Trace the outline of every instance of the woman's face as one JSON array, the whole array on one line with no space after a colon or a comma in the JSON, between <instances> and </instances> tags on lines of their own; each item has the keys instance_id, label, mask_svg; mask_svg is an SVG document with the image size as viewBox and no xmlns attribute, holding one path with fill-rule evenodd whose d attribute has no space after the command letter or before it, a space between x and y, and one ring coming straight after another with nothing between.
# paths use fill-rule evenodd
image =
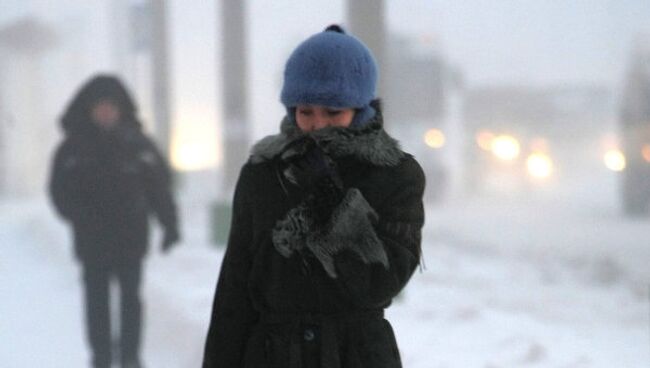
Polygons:
<instances>
[{"instance_id":1,"label":"woman's face","mask_svg":"<svg viewBox=\"0 0 650 368\"><path fill-rule=\"evenodd\" d=\"M91 110L91 117L94 123L100 127L104 129L109 130L115 127L118 123L120 119L121 115L119 107L111 100L104 99L99 101L95 104Z\"/></svg>"},{"instance_id":2,"label":"woman's face","mask_svg":"<svg viewBox=\"0 0 650 368\"><path fill-rule=\"evenodd\" d=\"M298 127L304 132L309 132L331 126L334 127L347 127L351 124L355 114L355 110L351 108L336 108L318 105L309 105L303 104L296 106L295 117Z\"/></svg>"}]
</instances>

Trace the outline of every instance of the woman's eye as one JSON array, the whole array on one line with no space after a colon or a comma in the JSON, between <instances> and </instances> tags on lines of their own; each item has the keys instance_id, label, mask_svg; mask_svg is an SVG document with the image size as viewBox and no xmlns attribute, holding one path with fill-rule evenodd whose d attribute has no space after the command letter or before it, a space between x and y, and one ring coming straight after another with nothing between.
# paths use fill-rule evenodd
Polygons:
<instances>
[{"instance_id":1,"label":"woman's eye","mask_svg":"<svg viewBox=\"0 0 650 368\"><path fill-rule=\"evenodd\" d=\"M340 114L342 112L339 110L330 110L327 112L329 116L336 116Z\"/></svg>"},{"instance_id":2,"label":"woman's eye","mask_svg":"<svg viewBox=\"0 0 650 368\"><path fill-rule=\"evenodd\" d=\"M312 114L312 111L310 110L298 110L298 112L301 116L302 115L308 116Z\"/></svg>"}]
</instances>

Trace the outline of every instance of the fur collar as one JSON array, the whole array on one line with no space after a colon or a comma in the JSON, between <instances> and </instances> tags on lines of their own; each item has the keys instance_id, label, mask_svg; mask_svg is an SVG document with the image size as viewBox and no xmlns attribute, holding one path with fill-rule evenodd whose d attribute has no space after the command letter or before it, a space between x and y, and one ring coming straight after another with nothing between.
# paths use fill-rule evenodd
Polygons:
<instances>
[{"instance_id":1,"label":"fur collar","mask_svg":"<svg viewBox=\"0 0 650 368\"><path fill-rule=\"evenodd\" d=\"M324 150L334 158L351 156L363 162L378 166L396 166L405 155L398 142L387 134L383 128L383 120L379 103L375 101L372 106L376 111L375 116L361 128L350 128L330 127L309 133L320 143ZM253 146L250 161L254 164L269 161L279 155L288 144L304 135L296 125L286 116L282 121L279 134L265 137Z\"/></svg>"}]
</instances>

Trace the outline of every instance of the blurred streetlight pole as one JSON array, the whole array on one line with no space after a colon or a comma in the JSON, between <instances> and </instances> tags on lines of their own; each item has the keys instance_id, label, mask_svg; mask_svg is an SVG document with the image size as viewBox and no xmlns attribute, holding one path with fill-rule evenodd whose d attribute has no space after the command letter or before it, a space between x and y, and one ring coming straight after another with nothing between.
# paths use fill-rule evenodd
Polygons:
<instances>
[{"instance_id":1,"label":"blurred streetlight pole","mask_svg":"<svg viewBox=\"0 0 650 368\"><path fill-rule=\"evenodd\" d=\"M152 22L151 27L151 49L153 111L155 124L155 133L162 150L166 158L170 159L170 103L169 64L167 12L167 2L164 0L150 0Z\"/></svg>"},{"instance_id":2,"label":"blurred streetlight pole","mask_svg":"<svg viewBox=\"0 0 650 368\"><path fill-rule=\"evenodd\" d=\"M133 89L139 101L140 113L151 118L153 132L159 147L165 157L170 159L171 135L170 119L171 97L171 87L169 81L169 76L171 69L169 65L168 10L168 2L164 0L133 1L129 0L109 0L113 38L112 43L115 72L123 78Z\"/></svg>"},{"instance_id":3,"label":"blurred streetlight pole","mask_svg":"<svg viewBox=\"0 0 650 368\"><path fill-rule=\"evenodd\" d=\"M248 150L248 124L247 101L247 55L245 1L239 0L222 0L220 12L222 27L217 33L217 39L221 39L221 53L223 57L222 82L223 94L223 179L222 194L228 198L234 189L240 168L246 159Z\"/></svg>"},{"instance_id":4,"label":"blurred streetlight pole","mask_svg":"<svg viewBox=\"0 0 650 368\"><path fill-rule=\"evenodd\" d=\"M222 60L222 76L218 84L222 89L222 107L223 151L221 189L218 199L211 208L211 236L213 243L223 246L227 241L232 210L231 201L232 195L240 169L247 157L249 140L248 135L247 90L247 56L245 0L222 0L217 8L218 16L221 20L221 28L216 30L216 39L220 41Z\"/></svg>"},{"instance_id":5,"label":"blurred streetlight pole","mask_svg":"<svg viewBox=\"0 0 650 368\"><path fill-rule=\"evenodd\" d=\"M347 0L347 22L350 33L362 40L372 51L375 56L379 69L379 79L377 89L377 95L382 96L385 91L381 77L386 75L385 71L386 65L385 59L386 54L385 50L386 40L385 9L385 4L384 0Z\"/></svg>"}]
</instances>

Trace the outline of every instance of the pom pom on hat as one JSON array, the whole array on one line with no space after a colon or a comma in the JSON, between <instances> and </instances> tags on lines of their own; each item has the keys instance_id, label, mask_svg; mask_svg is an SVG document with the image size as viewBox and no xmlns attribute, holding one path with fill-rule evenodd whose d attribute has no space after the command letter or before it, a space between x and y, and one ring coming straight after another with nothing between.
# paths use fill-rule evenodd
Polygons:
<instances>
[{"instance_id":1,"label":"pom pom on hat","mask_svg":"<svg viewBox=\"0 0 650 368\"><path fill-rule=\"evenodd\" d=\"M345 34L345 32L343 29L343 28L336 24L333 24L329 26L323 31L332 31Z\"/></svg>"},{"instance_id":2,"label":"pom pom on hat","mask_svg":"<svg viewBox=\"0 0 650 368\"><path fill-rule=\"evenodd\" d=\"M289 109L299 104L311 104L342 108L368 109L370 102L374 99L378 74L375 60L369 49L358 39L345 33L339 25L331 25L324 31L310 37L299 45L290 56L286 64L284 72L284 82L281 94L281 101Z\"/></svg>"}]
</instances>

